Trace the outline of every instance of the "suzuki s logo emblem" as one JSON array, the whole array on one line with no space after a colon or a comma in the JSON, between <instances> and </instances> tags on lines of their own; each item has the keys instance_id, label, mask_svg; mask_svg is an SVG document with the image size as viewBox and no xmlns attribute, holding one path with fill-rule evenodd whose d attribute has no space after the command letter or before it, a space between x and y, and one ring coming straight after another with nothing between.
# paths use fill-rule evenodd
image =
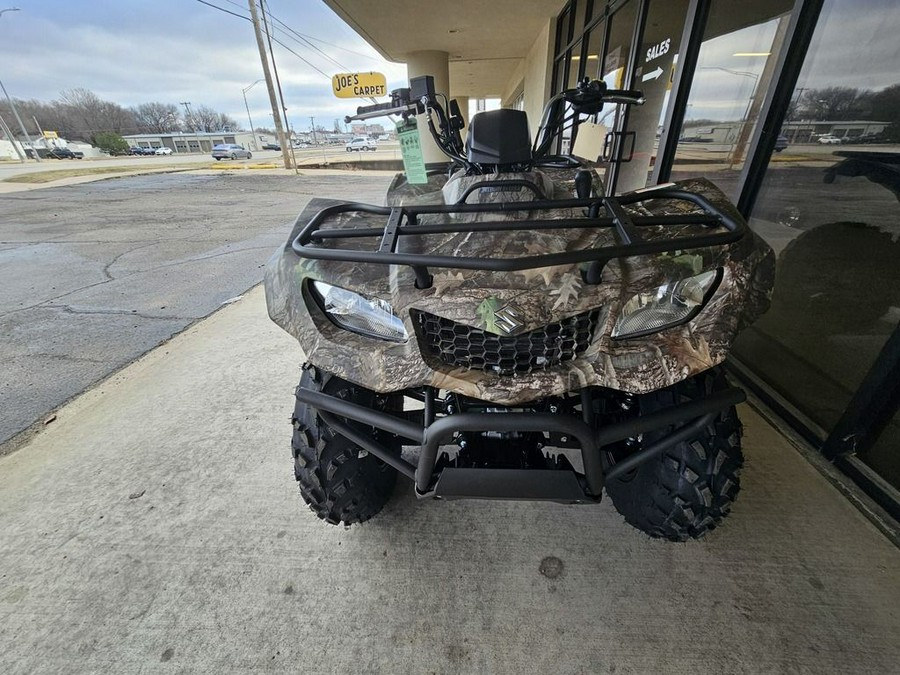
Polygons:
<instances>
[{"instance_id":1,"label":"suzuki s logo emblem","mask_svg":"<svg viewBox=\"0 0 900 675\"><path fill-rule=\"evenodd\" d=\"M500 300L495 297L491 296L482 301L476 309L479 320L485 331L499 335L509 335L521 328L524 324L522 309L511 303L501 306Z\"/></svg>"},{"instance_id":2,"label":"suzuki s logo emblem","mask_svg":"<svg viewBox=\"0 0 900 675\"><path fill-rule=\"evenodd\" d=\"M521 320L521 310L513 304L508 304L501 308L495 312L495 326L502 332L509 335L521 328L524 324Z\"/></svg>"}]
</instances>

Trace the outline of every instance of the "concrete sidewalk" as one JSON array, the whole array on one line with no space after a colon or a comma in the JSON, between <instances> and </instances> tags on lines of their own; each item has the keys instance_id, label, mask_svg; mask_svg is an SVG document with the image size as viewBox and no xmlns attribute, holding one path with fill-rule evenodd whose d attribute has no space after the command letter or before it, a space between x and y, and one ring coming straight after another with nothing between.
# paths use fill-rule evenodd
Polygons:
<instances>
[{"instance_id":1,"label":"concrete sidewalk","mask_svg":"<svg viewBox=\"0 0 900 675\"><path fill-rule=\"evenodd\" d=\"M383 514L366 525L343 530L320 523L300 501L292 476L289 447L292 390L299 378L300 351L295 342L268 321L258 288L73 401L25 448L0 460L0 673L240 673L270 671L313 673L889 673L900 664L900 553L805 460L748 406L740 411L746 425L744 489L726 525L701 542L678 545L650 540L625 525L607 500L598 507L496 502L416 502L405 480Z\"/></svg>"}]
</instances>

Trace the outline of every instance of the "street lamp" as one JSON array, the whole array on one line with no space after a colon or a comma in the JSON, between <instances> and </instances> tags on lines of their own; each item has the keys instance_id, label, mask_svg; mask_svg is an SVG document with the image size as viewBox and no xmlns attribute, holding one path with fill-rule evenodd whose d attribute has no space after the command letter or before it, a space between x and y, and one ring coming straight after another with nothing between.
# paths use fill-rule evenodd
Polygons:
<instances>
[{"instance_id":1,"label":"street lamp","mask_svg":"<svg viewBox=\"0 0 900 675\"><path fill-rule=\"evenodd\" d=\"M700 66L697 70L717 70L738 76L745 77L753 81L753 90L749 98L740 123L740 130L736 139L731 141L731 149L728 155L729 169L743 157L752 129L753 110L756 105L758 115L757 92L759 85L760 74L747 71L741 71L719 66Z\"/></svg>"},{"instance_id":2,"label":"street lamp","mask_svg":"<svg viewBox=\"0 0 900 675\"><path fill-rule=\"evenodd\" d=\"M0 86L9 103L12 112L18 123L24 137L28 142L32 144L33 155L35 160L39 163L41 162L37 149L31 139L20 117L13 101L9 95L1 81L0 82ZM19 8L12 7L0 10L0 18L2 14L9 11L20 11ZM15 148L15 143L14 139L10 139L14 146Z\"/></svg>"},{"instance_id":3,"label":"street lamp","mask_svg":"<svg viewBox=\"0 0 900 675\"><path fill-rule=\"evenodd\" d=\"M254 147L253 150L260 151L254 130L251 116L250 115L249 106L247 102L246 93L257 84L263 81L263 79L259 79L245 88L242 89L242 93L244 100L250 126L250 130Z\"/></svg>"}]
</instances>

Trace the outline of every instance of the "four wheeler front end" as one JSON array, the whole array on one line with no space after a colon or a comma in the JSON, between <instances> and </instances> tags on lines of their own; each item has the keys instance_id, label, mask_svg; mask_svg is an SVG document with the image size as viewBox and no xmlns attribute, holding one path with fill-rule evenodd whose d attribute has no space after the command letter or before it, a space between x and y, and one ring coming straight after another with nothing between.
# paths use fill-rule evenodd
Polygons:
<instances>
[{"instance_id":1,"label":"four wheeler front end","mask_svg":"<svg viewBox=\"0 0 900 675\"><path fill-rule=\"evenodd\" d=\"M741 216L715 186L701 178L606 198L590 163L557 157L540 159L522 143L497 143L479 133L523 129L518 111L496 111L472 122L465 159L454 123L439 114L446 153L462 164L431 173L426 184L412 185L398 175L383 206L314 199L298 218L287 242L269 261L265 286L270 318L298 339L308 361L296 396L293 445L296 476L304 499L319 516L332 523L359 523L377 514L389 497L398 473L411 480L418 497L551 500L566 503L598 503L604 488L627 521L653 536L679 540L700 536L722 521L739 489L740 428L735 409L744 392L727 384L720 368L737 333L767 309L774 269L773 251L748 229ZM599 85L584 83L570 97L589 112L609 92ZM400 110L416 110L400 96ZM632 91L616 95L636 100Z\"/></svg>"}]
</instances>

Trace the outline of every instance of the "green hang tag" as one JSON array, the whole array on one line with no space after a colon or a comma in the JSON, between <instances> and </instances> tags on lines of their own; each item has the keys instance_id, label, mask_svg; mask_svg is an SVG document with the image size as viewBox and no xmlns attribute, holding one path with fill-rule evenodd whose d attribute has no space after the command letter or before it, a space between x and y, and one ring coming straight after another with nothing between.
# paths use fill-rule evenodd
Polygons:
<instances>
[{"instance_id":1,"label":"green hang tag","mask_svg":"<svg viewBox=\"0 0 900 675\"><path fill-rule=\"evenodd\" d=\"M408 183L413 184L426 184L428 181L423 152L415 118L410 118L397 123L396 128L401 149L402 159Z\"/></svg>"}]
</instances>

